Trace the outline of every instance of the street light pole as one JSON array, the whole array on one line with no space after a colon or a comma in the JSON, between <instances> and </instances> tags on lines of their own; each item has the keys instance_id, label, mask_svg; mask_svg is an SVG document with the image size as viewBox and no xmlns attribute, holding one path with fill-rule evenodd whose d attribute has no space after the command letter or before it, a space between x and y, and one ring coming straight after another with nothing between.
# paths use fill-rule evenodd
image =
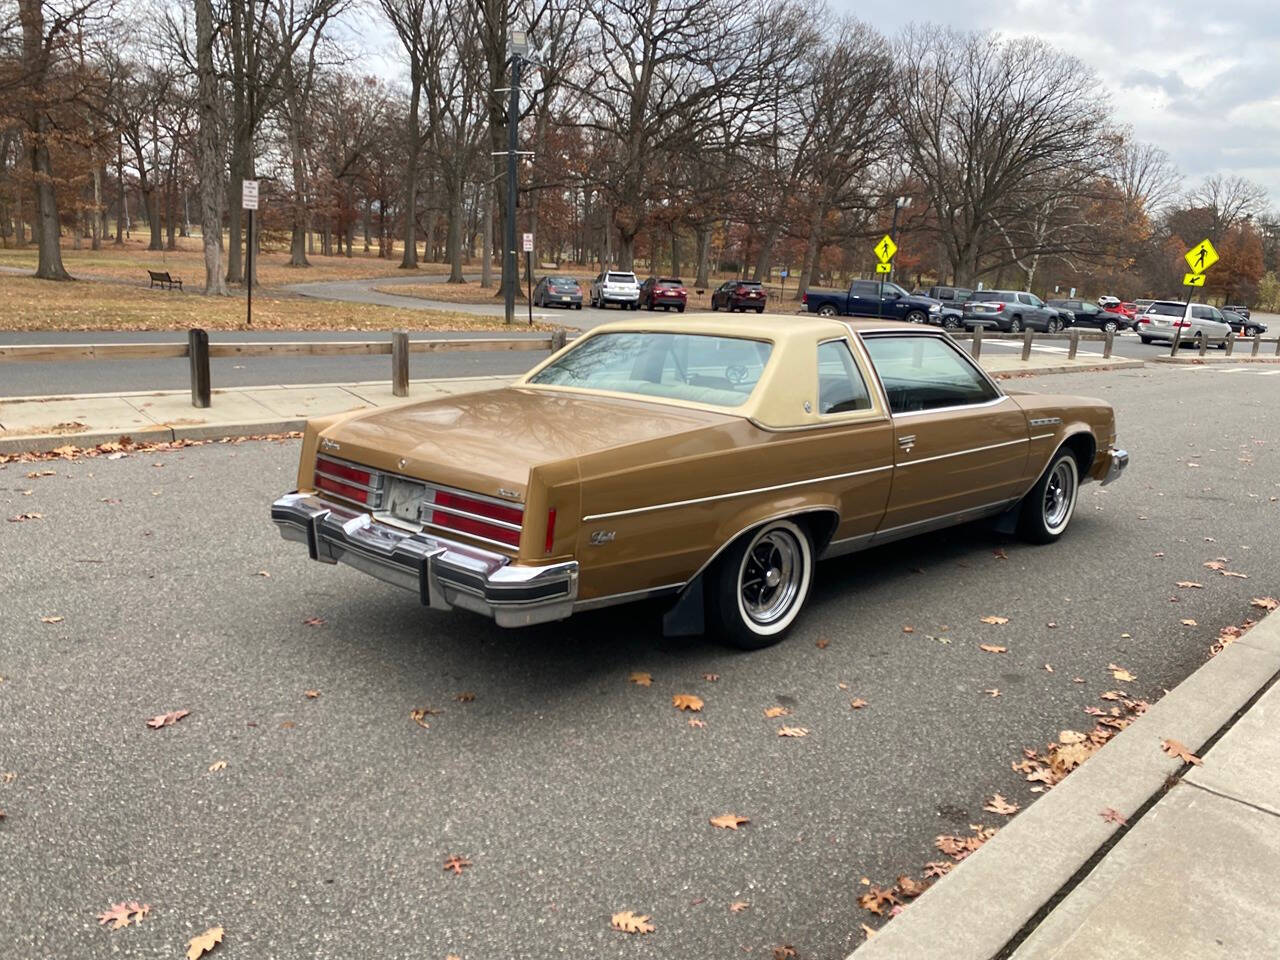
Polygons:
<instances>
[{"instance_id":1,"label":"street light pole","mask_svg":"<svg viewBox=\"0 0 1280 960\"><path fill-rule=\"evenodd\" d=\"M900 210L907 208L911 205L911 198L908 196L900 196L895 199L894 211L891 224L890 237L892 241L896 244L896 232ZM893 279L892 264L891 260L890 278Z\"/></svg>"},{"instance_id":2,"label":"street light pole","mask_svg":"<svg viewBox=\"0 0 1280 960\"><path fill-rule=\"evenodd\" d=\"M528 35L522 30L512 30L510 39L511 55L511 82L507 130L507 197L504 239L503 279L505 324L513 324L516 292L518 281L516 243L516 209L518 201L517 174L517 140L519 116L519 96L522 60L528 49Z\"/></svg>"}]
</instances>

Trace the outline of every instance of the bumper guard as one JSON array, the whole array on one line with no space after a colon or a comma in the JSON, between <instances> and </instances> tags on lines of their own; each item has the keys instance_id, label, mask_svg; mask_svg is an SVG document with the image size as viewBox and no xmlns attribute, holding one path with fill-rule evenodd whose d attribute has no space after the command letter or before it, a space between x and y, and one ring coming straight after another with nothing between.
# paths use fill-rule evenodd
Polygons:
<instances>
[{"instance_id":1,"label":"bumper guard","mask_svg":"<svg viewBox=\"0 0 1280 960\"><path fill-rule=\"evenodd\" d=\"M1109 452L1109 463L1107 471L1101 483L1104 486L1119 478L1129 464L1129 455L1127 451L1121 449L1111 448Z\"/></svg>"}]
</instances>

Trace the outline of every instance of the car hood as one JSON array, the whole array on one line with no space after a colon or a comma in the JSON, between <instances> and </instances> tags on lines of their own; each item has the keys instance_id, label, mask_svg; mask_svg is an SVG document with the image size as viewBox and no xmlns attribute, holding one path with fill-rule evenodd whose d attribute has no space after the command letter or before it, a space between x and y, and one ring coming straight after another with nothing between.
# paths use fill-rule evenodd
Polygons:
<instances>
[{"instance_id":1,"label":"car hood","mask_svg":"<svg viewBox=\"0 0 1280 960\"><path fill-rule=\"evenodd\" d=\"M321 433L322 438L338 446L321 446L335 456L372 467L467 490L492 493L497 486L524 496L530 470L538 465L577 458L587 454L663 437L669 438L733 419L731 415L630 399L514 387L509 387L374 410L341 420Z\"/></svg>"}]
</instances>

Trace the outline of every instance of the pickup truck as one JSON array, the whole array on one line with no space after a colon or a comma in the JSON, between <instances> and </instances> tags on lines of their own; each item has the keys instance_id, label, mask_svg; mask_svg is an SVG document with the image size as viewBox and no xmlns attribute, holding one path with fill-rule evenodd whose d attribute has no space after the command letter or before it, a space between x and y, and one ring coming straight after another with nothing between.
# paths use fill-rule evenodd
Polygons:
<instances>
[{"instance_id":1,"label":"pickup truck","mask_svg":"<svg viewBox=\"0 0 1280 960\"><path fill-rule=\"evenodd\" d=\"M962 314L952 309L945 310L939 300L910 294L895 283L866 280L854 280L847 292L812 290L803 295L805 311L827 317L842 316L875 317L941 325L948 329L958 329L963 325Z\"/></svg>"}]
</instances>

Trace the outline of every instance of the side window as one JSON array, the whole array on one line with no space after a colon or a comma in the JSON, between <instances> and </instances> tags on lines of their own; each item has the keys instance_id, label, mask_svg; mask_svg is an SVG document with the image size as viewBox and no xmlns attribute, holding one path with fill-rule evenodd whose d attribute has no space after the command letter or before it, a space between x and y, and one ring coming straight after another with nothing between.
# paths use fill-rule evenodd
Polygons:
<instances>
[{"instance_id":1,"label":"side window","mask_svg":"<svg viewBox=\"0 0 1280 960\"><path fill-rule=\"evenodd\" d=\"M879 295L879 285L875 283L867 281L857 281L852 284L851 293L856 296L867 297L874 297Z\"/></svg>"},{"instance_id":2,"label":"side window","mask_svg":"<svg viewBox=\"0 0 1280 960\"><path fill-rule=\"evenodd\" d=\"M818 413L824 415L871 409L871 403L866 385L854 362L847 343L841 339L819 344L817 356L819 389Z\"/></svg>"},{"instance_id":3,"label":"side window","mask_svg":"<svg viewBox=\"0 0 1280 960\"><path fill-rule=\"evenodd\" d=\"M999 395L993 386L943 338L928 336L892 335L864 337L864 343L884 387L893 413L907 413L982 403L996 399Z\"/></svg>"},{"instance_id":4,"label":"side window","mask_svg":"<svg viewBox=\"0 0 1280 960\"><path fill-rule=\"evenodd\" d=\"M1196 319L1213 319L1209 307L1200 305L1192 305L1192 316Z\"/></svg>"},{"instance_id":5,"label":"side window","mask_svg":"<svg viewBox=\"0 0 1280 960\"><path fill-rule=\"evenodd\" d=\"M1219 322L1225 323L1226 319L1219 309L1215 307L1210 307L1211 315L1212 319Z\"/></svg>"},{"instance_id":6,"label":"side window","mask_svg":"<svg viewBox=\"0 0 1280 960\"><path fill-rule=\"evenodd\" d=\"M1033 305L1033 298L1029 294L1019 293L1017 297L1018 302L1028 305Z\"/></svg>"}]
</instances>

